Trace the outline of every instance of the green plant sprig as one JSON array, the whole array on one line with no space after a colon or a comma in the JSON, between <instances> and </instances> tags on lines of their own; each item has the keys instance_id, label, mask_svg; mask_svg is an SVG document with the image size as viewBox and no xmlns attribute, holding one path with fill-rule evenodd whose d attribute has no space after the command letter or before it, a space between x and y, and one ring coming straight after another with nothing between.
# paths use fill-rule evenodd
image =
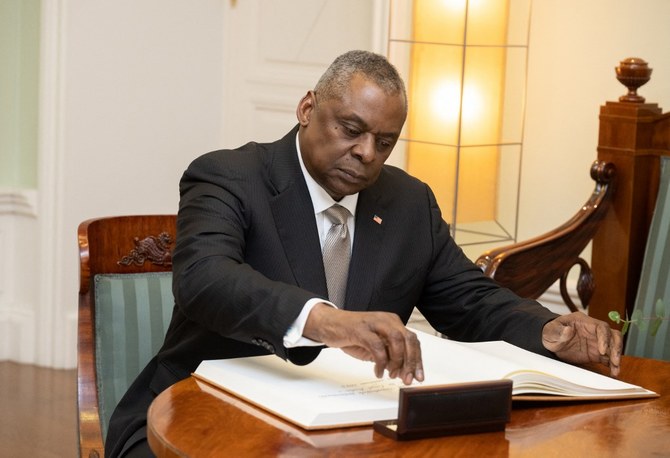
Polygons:
<instances>
[{"instance_id":1,"label":"green plant sprig","mask_svg":"<svg viewBox=\"0 0 670 458\"><path fill-rule=\"evenodd\" d=\"M622 318L618 311L610 311L608 314L609 319L618 324L623 323L622 330L621 328L622 336L626 334L630 326L634 325L639 327L640 331L645 331L649 327L650 336L654 337L657 333L663 321L669 319L670 312L664 304L663 300L659 298L655 303L654 314L643 318L641 310L635 310L629 320L627 313L625 318Z\"/></svg>"}]
</instances>

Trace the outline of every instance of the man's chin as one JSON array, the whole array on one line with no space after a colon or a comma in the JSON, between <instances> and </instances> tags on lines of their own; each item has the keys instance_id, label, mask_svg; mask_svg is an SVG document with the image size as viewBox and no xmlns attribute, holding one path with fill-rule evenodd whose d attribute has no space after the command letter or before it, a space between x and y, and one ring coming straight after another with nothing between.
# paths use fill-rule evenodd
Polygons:
<instances>
[{"instance_id":1,"label":"man's chin","mask_svg":"<svg viewBox=\"0 0 670 458\"><path fill-rule=\"evenodd\" d=\"M353 186L349 185L345 186L339 185L341 186L333 187L329 188L328 191L329 195L334 199L338 201L344 197L348 195L352 195L357 193L366 187L364 186Z\"/></svg>"}]
</instances>

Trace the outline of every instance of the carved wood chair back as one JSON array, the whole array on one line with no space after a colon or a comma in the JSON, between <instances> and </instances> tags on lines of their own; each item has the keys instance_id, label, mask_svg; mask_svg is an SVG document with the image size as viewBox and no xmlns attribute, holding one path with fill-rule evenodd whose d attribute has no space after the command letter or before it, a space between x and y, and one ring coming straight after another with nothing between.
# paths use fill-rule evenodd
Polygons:
<instances>
[{"instance_id":1,"label":"carved wood chair back","mask_svg":"<svg viewBox=\"0 0 670 458\"><path fill-rule=\"evenodd\" d=\"M594 236L605 215L612 199L615 168L611 163L596 161L592 164L590 172L592 179L596 182L594 191L586 202L572 218L552 231L528 240L487 251L479 257L476 263L485 273L499 283L523 297L537 299L553 284L558 280L562 298L571 311L586 310L595 289L595 281L589 264L580 256L584 249ZM581 303L580 308L575 304L570 295L567 284L568 276L573 267L578 265L580 269L577 281L577 294Z\"/></svg>"},{"instance_id":2,"label":"carved wood chair back","mask_svg":"<svg viewBox=\"0 0 670 458\"><path fill-rule=\"evenodd\" d=\"M107 424L112 411L130 383L162 344L174 304L171 289L172 249L176 234L176 215L135 215L92 219L82 222L77 230L80 260L80 274L78 332L78 406L79 444L81 456L103 456Z\"/></svg>"}]
</instances>

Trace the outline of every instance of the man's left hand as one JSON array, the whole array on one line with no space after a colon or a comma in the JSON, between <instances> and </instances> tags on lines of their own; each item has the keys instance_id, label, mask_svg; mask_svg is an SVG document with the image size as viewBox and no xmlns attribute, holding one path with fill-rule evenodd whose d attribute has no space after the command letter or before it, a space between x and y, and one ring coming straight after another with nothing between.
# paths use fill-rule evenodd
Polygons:
<instances>
[{"instance_id":1,"label":"man's left hand","mask_svg":"<svg viewBox=\"0 0 670 458\"><path fill-rule=\"evenodd\" d=\"M542 334L542 341L545 348L554 353L562 360L570 363L581 364L591 362L598 362L610 367L611 376L617 376L619 372L623 341L621 333L617 330L613 330L603 321L595 319L580 312L576 312L561 316L549 322L544 326Z\"/></svg>"}]
</instances>

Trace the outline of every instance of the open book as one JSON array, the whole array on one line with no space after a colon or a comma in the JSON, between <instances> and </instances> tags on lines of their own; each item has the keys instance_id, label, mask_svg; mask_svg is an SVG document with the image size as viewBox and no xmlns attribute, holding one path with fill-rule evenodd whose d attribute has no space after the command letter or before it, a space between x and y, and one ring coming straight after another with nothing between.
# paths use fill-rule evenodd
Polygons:
<instances>
[{"instance_id":1,"label":"open book","mask_svg":"<svg viewBox=\"0 0 670 458\"><path fill-rule=\"evenodd\" d=\"M207 360L202 362L193 375L306 429L320 429L371 424L375 421L392 419L397 416L399 391L404 385L400 381L386 377L378 380L374 375L372 363L356 360L338 349L325 348L316 360L307 366L296 366L273 355L223 360ZM659 396L652 391L532 353L502 341L471 343L462 343L415 331L421 342L425 379L422 383L415 382L413 386L423 386L505 379L513 380L513 399L548 400L605 399L653 397Z\"/></svg>"}]
</instances>

